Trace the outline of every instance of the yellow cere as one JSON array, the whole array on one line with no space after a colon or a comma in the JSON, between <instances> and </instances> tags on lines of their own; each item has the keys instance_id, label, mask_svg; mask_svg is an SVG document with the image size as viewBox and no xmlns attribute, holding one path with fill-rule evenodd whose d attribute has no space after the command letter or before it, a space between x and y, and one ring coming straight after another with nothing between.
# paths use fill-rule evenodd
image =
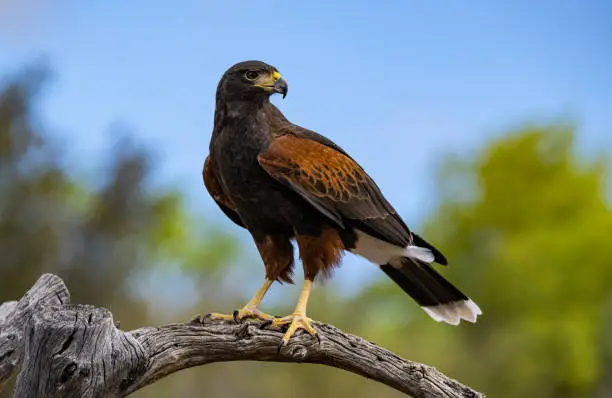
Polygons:
<instances>
[{"instance_id":1,"label":"yellow cere","mask_svg":"<svg viewBox=\"0 0 612 398\"><path fill-rule=\"evenodd\" d=\"M280 73L276 71L274 71L273 76L274 81L276 81L280 79L281 77Z\"/></svg>"}]
</instances>

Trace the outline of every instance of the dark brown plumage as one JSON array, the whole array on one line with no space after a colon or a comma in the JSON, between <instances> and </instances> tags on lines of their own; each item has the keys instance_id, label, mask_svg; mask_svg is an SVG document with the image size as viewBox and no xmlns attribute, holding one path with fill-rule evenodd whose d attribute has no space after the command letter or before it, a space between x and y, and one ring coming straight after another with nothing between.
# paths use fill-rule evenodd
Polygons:
<instances>
[{"instance_id":1,"label":"dark brown plumage","mask_svg":"<svg viewBox=\"0 0 612 398\"><path fill-rule=\"evenodd\" d=\"M203 172L205 186L222 211L233 221L251 232L265 265L266 282L246 306L235 314L234 318L256 317L268 320L273 318L258 310L259 303L274 280L290 282L294 263L291 240L296 239L305 274L305 286L293 316L272 320L275 325L291 323L284 342L299 328L315 333L305 314L311 283L317 275L328 275L331 269L339 264L344 249L358 254L379 265L383 271L410 295L436 320L457 324L461 318L474 322L480 310L473 302L436 272L429 264L433 261L446 265L446 260L440 252L419 236L411 232L369 176L345 151L325 137L289 122L268 99L275 92L287 95L287 84L274 67L258 61L248 61L232 66L218 84L213 135L210 144L210 156L206 159ZM212 317L228 318L219 313Z\"/></svg>"}]
</instances>

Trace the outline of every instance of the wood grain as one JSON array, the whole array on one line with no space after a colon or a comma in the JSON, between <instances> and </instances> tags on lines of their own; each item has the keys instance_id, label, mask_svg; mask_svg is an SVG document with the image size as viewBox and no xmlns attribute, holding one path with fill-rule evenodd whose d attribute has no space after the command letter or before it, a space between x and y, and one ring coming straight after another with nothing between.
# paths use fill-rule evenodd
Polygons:
<instances>
[{"instance_id":1,"label":"wood grain","mask_svg":"<svg viewBox=\"0 0 612 398\"><path fill-rule=\"evenodd\" d=\"M446 376L429 366L407 360L357 336L350 335L330 325L315 324L320 336L320 343L305 334L296 335L287 346L279 349L282 331L262 328L260 323L241 323L205 320L198 316L189 322L155 327L146 327L127 332L116 328L112 315L108 310L87 305L70 305L68 292L61 279L46 273L18 303L12 302L0 305L0 383L7 379L23 357L22 370L18 377L14 393L14 397L120 397L125 396L168 375L186 368L217 362L238 361L262 361L315 363L343 369L381 383L416 398L450 397L454 398L481 397L485 396Z\"/></svg>"}]
</instances>

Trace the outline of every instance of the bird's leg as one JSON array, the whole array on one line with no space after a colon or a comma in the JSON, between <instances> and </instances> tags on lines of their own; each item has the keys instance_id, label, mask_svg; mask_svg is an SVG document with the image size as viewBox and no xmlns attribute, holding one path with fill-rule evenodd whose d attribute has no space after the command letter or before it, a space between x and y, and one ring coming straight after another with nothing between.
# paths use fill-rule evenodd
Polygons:
<instances>
[{"instance_id":1,"label":"bird's leg","mask_svg":"<svg viewBox=\"0 0 612 398\"><path fill-rule=\"evenodd\" d=\"M304 282L302 290L293 314L282 318L276 318L271 321L271 325L277 327L282 325L289 324L289 327L282 339L282 345L286 345L297 330L302 329L304 330L314 337L316 337L316 331L311 324L312 320L306 316L306 309L312 285L312 281L307 278Z\"/></svg>"},{"instance_id":2,"label":"bird's leg","mask_svg":"<svg viewBox=\"0 0 612 398\"><path fill-rule=\"evenodd\" d=\"M275 318L259 310L260 303L274 281L266 278L264 282L255 294L241 310L237 310L231 315L215 313L208 314L207 317L211 319L222 320L232 320L238 321L247 318L257 318L263 320L271 320Z\"/></svg>"}]
</instances>

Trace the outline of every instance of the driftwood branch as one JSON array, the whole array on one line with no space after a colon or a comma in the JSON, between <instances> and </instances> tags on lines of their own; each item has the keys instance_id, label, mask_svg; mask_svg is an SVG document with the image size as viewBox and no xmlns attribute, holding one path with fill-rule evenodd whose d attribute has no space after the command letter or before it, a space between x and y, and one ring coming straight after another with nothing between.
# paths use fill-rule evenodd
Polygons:
<instances>
[{"instance_id":1,"label":"driftwood branch","mask_svg":"<svg viewBox=\"0 0 612 398\"><path fill-rule=\"evenodd\" d=\"M34 314L38 314L48 308L62 305L69 302L70 298L68 290L61 279L53 275L44 274L36 283L18 302L12 301L0 305L0 391L22 359L24 351L25 342L24 330L31 321Z\"/></svg>"},{"instance_id":2,"label":"driftwood branch","mask_svg":"<svg viewBox=\"0 0 612 398\"><path fill-rule=\"evenodd\" d=\"M333 326L316 324L321 339L318 343L307 334L296 335L285 348L279 349L282 331L261 328L261 324L202 320L199 316L187 323L143 328L127 332L119 330L115 325L111 314L108 310L85 305L68 305L69 294L61 279L46 273L18 303L12 302L0 305L0 383L7 380L23 357L22 372L18 375L14 397L118 397L127 395L170 374L186 368L217 362L249 360L260 361L317 363L343 369L382 383L414 397L483 397L483 395L449 378L431 367L406 360L359 337L346 334Z\"/></svg>"}]
</instances>

